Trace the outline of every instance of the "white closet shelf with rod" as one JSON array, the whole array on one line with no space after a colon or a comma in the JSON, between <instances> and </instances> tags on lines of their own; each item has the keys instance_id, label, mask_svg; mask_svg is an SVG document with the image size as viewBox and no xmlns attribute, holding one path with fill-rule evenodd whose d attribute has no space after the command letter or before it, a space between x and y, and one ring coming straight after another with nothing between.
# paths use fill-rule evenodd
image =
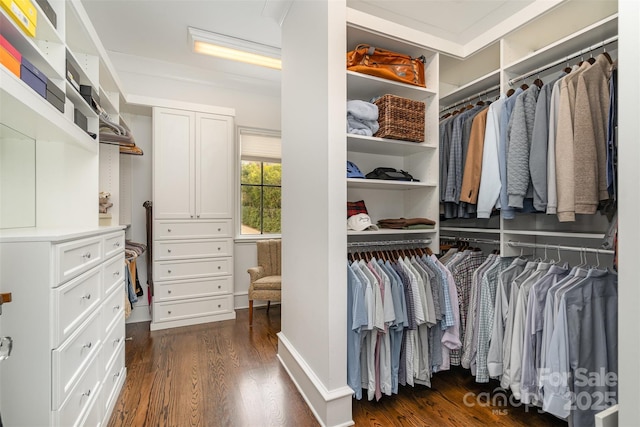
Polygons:
<instances>
[{"instance_id":1,"label":"white closet shelf with rod","mask_svg":"<svg viewBox=\"0 0 640 427\"><path fill-rule=\"evenodd\" d=\"M349 242L347 245L348 248L360 247L383 246L408 246L425 245L429 245L432 241L432 239L414 239L410 240L400 240L378 241L369 241Z\"/></svg>"},{"instance_id":2,"label":"white closet shelf with rod","mask_svg":"<svg viewBox=\"0 0 640 427\"><path fill-rule=\"evenodd\" d=\"M604 48L618 41L618 36L616 35L604 40L603 41L586 48L565 56L553 62L509 80L509 85L511 86L520 81L525 80L545 71L567 62L573 59L583 56L600 48Z\"/></svg>"},{"instance_id":3,"label":"white closet shelf with rod","mask_svg":"<svg viewBox=\"0 0 640 427\"><path fill-rule=\"evenodd\" d=\"M478 99L489 94L500 90L501 86L499 84L490 87L472 96L470 96L462 100L443 108L441 108L440 113L450 110L454 108L465 104L473 100Z\"/></svg>"},{"instance_id":4,"label":"white closet shelf with rod","mask_svg":"<svg viewBox=\"0 0 640 427\"><path fill-rule=\"evenodd\" d=\"M572 246L559 245L551 244L533 243L516 241L510 241L506 244L511 247L524 248L543 249L548 250L548 249L564 251L579 252L585 253L608 254L613 255L615 251L606 249Z\"/></svg>"},{"instance_id":5,"label":"white closet shelf with rod","mask_svg":"<svg viewBox=\"0 0 640 427\"><path fill-rule=\"evenodd\" d=\"M495 245L500 245L502 241L495 239L487 239L470 237L456 236L451 236L441 235L439 240L446 240L470 243L488 244Z\"/></svg>"}]
</instances>

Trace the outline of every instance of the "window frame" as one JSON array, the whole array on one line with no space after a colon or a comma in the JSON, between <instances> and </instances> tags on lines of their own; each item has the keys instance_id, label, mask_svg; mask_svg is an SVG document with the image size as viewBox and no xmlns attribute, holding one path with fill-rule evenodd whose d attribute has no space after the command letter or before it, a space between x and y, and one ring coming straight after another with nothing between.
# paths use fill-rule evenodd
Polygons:
<instances>
[{"instance_id":1,"label":"window frame","mask_svg":"<svg viewBox=\"0 0 640 427\"><path fill-rule=\"evenodd\" d=\"M242 234L242 160L242 135L255 135L281 139L281 132L277 130L243 126L237 126L236 135L236 163L237 167L235 191L236 195L235 209L236 211L235 239L238 241L253 241L277 238L281 238L281 233ZM246 186L254 186L264 188L278 188L282 189L282 181L280 186L272 184L264 184L264 163L278 163L271 159L264 159L260 160L248 160L251 161L257 161L261 162L261 184L243 184ZM261 212L261 227L262 229L263 214ZM260 209L264 210L264 204L262 201ZM282 165L282 159L278 162ZM264 197L263 191L260 197Z\"/></svg>"}]
</instances>

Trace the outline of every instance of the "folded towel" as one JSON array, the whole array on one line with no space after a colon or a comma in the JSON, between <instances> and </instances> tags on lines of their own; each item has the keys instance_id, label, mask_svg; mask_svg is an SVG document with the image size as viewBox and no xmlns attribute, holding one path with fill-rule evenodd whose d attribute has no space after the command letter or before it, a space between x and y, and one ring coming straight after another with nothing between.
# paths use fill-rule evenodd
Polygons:
<instances>
[{"instance_id":1,"label":"folded towel","mask_svg":"<svg viewBox=\"0 0 640 427\"><path fill-rule=\"evenodd\" d=\"M378 106L374 104L365 101L357 100L347 100L347 114L350 115L359 120L366 121L378 121Z\"/></svg>"},{"instance_id":2,"label":"folded towel","mask_svg":"<svg viewBox=\"0 0 640 427\"><path fill-rule=\"evenodd\" d=\"M362 135L371 136L377 132L379 128L379 125L377 121L362 121L355 118L347 114L347 132L353 134L358 134Z\"/></svg>"}]
</instances>

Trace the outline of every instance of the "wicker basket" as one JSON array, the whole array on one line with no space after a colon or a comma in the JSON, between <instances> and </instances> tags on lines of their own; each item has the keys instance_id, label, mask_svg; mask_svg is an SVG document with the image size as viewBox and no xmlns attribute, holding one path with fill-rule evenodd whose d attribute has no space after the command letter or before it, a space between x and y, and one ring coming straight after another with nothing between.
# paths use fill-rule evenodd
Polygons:
<instances>
[{"instance_id":1,"label":"wicker basket","mask_svg":"<svg viewBox=\"0 0 640 427\"><path fill-rule=\"evenodd\" d=\"M419 142L424 142L425 120L425 103L387 94L374 101L374 104L378 106L379 114L378 122L380 126L378 132L373 136L377 137Z\"/></svg>"}]
</instances>

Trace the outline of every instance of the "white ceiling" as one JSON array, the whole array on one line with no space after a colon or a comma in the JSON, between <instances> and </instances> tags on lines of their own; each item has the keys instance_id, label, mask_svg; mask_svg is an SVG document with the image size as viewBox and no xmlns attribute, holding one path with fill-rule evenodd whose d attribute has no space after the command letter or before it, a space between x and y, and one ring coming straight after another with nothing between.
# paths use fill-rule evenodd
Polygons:
<instances>
[{"instance_id":1,"label":"white ceiling","mask_svg":"<svg viewBox=\"0 0 640 427\"><path fill-rule=\"evenodd\" d=\"M285 8L292 0L81 0L104 46L109 53L118 57L120 65L132 56L148 58L160 66L164 63L179 65L185 70L200 70L200 74L209 72L212 80L237 80L239 76L269 86L279 86L279 72L255 66L250 66L196 54L191 51L187 39L187 26L250 40L277 47L281 46L280 27L274 15L278 16L278 7ZM463 45L477 38L501 22L530 5L535 0L347 0L348 6L402 25Z\"/></svg>"}]
</instances>

